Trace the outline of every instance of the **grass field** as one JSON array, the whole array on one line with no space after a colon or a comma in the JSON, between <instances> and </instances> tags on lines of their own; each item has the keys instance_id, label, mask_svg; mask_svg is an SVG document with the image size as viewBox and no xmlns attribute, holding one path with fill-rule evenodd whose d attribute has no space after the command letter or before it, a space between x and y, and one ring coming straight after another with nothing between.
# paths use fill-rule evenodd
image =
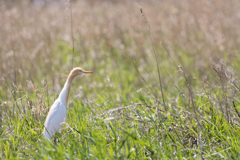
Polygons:
<instances>
[{"instance_id":1,"label":"grass field","mask_svg":"<svg viewBox=\"0 0 240 160\"><path fill-rule=\"evenodd\" d=\"M60 5L34 6L27 1L5 0L0 2L0 128L0 159L240 159L240 54L240 5L239 0L219 1L207 0L143 0L135 1L121 0L88 1L80 0L73 3L71 8L69 5ZM67 119L60 132L54 135L50 142L45 140L42 135L44 121L49 109L60 92L71 69L72 62L73 44L74 39L74 55L73 66L94 71L93 75L79 77L74 80L67 111ZM144 10L141 14L139 6ZM157 55L154 55L153 46Z\"/></svg>"}]
</instances>

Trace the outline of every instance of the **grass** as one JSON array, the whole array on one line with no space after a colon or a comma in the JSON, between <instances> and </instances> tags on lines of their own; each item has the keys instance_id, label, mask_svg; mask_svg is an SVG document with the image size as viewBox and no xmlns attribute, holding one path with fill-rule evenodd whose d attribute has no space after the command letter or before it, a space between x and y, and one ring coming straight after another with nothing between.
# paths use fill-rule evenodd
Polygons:
<instances>
[{"instance_id":1,"label":"grass","mask_svg":"<svg viewBox=\"0 0 240 160\"><path fill-rule=\"evenodd\" d=\"M80 77L74 80L70 95L70 101L67 110L67 119L60 132L55 135L51 142L47 141L42 137L43 125L48 111L60 92L71 68L72 62L72 41L70 11L66 6L52 5L41 7L34 6L26 1L6 1L0 2L0 80L0 159L239 159L240 153L239 78L239 42L240 42L239 4L237 0L230 1L226 4L223 0L217 2L209 1L188 1L164 0L160 2L156 1L110 1L106 0L101 2L89 1L76 1L72 7L72 24L74 43L74 66L94 71L93 75ZM148 32L148 27L139 9L139 5L143 8L144 14L151 27L151 34L156 53L156 57L152 51L152 44ZM159 84L156 58L159 62L159 71L161 75L162 86L166 107L165 111Z\"/></svg>"}]
</instances>

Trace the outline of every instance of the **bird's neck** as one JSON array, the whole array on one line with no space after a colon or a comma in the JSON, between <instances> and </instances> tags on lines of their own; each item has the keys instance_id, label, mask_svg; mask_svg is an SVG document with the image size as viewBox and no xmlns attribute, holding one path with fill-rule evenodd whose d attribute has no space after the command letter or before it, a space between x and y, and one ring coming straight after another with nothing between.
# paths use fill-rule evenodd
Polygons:
<instances>
[{"instance_id":1,"label":"bird's neck","mask_svg":"<svg viewBox=\"0 0 240 160\"><path fill-rule=\"evenodd\" d=\"M72 82L75 77L76 76L74 76L70 73L66 82L65 83L65 84L62 90L59 95L59 99L63 102L61 103L64 103L67 108L68 100L69 96L72 83Z\"/></svg>"}]
</instances>

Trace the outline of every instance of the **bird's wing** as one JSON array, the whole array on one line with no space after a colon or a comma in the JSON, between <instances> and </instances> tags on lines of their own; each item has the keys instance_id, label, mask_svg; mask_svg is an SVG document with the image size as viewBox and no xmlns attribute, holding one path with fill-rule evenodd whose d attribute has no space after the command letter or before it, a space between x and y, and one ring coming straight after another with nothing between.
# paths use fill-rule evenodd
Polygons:
<instances>
[{"instance_id":1,"label":"bird's wing","mask_svg":"<svg viewBox=\"0 0 240 160\"><path fill-rule=\"evenodd\" d=\"M59 106L60 106L60 103L57 99L51 107L48 113L46 120L44 124L45 127L48 128L50 120L52 119L52 116L57 114Z\"/></svg>"},{"instance_id":2,"label":"bird's wing","mask_svg":"<svg viewBox=\"0 0 240 160\"><path fill-rule=\"evenodd\" d=\"M62 105L65 105L58 100L56 100L53 105L52 105L50 110L48 114L44 125L46 130L48 131L43 130L46 132L49 132L52 137L52 133L53 134L60 129L62 124L60 123L63 123L66 117L66 110L65 106Z\"/></svg>"}]
</instances>

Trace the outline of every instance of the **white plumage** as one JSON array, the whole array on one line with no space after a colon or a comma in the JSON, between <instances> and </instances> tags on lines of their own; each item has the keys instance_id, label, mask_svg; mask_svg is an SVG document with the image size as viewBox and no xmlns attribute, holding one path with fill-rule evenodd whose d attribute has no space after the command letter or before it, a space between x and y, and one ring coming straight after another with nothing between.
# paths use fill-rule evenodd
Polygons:
<instances>
[{"instance_id":1,"label":"white plumage","mask_svg":"<svg viewBox=\"0 0 240 160\"><path fill-rule=\"evenodd\" d=\"M81 75L88 73L93 73L90 71L85 71L78 67L76 68L75 68L71 71L63 88L59 96L55 101L51 107L48 113L46 120L44 124L44 129L43 134L46 139L50 139L52 136L54 134L60 130L62 125L65 121L66 117L66 110L69 94L71 86L73 80L76 76Z\"/></svg>"},{"instance_id":2,"label":"white plumage","mask_svg":"<svg viewBox=\"0 0 240 160\"><path fill-rule=\"evenodd\" d=\"M66 107L58 98L54 103L50 109L50 110L46 119L44 126L45 126L44 131L43 133L45 138L50 139L52 135L59 131L62 125L65 121L66 115Z\"/></svg>"}]
</instances>

